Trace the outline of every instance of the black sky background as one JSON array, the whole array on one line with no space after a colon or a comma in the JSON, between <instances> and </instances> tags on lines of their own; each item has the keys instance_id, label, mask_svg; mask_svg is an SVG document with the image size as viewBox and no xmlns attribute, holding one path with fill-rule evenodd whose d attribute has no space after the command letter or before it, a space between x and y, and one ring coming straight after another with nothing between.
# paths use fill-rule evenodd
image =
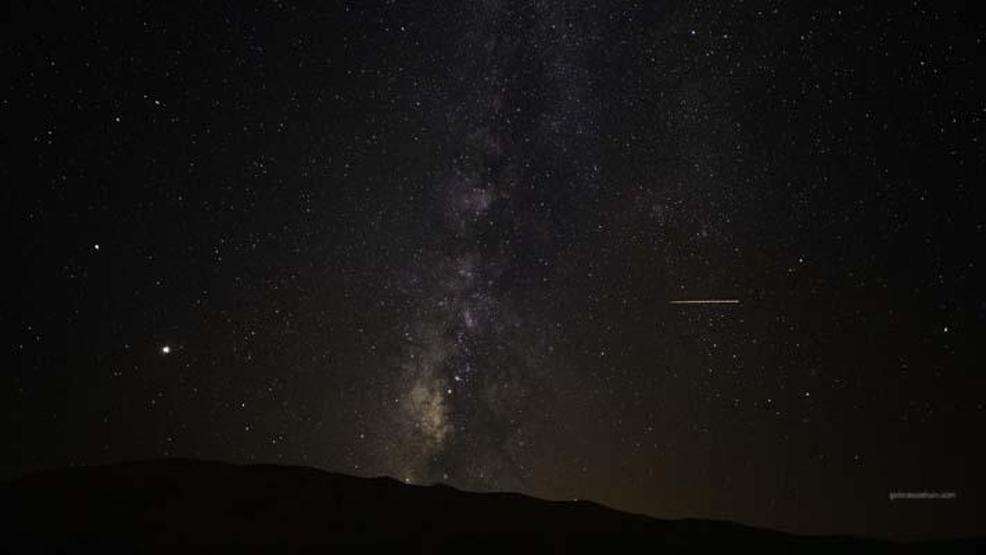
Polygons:
<instances>
[{"instance_id":1,"label":"black sky background","mask_svg":"<svg viewBox=\"0 0 986 555\"><path fill-rule=\"evenodd\" d=\"M165 456L298 464L354 474L558 498L583 498L664 518L718 518L798 532L909 538L982 534L984 399L984 163L983 24L963 2L489 2L476 2L11 4L4 24L2 114L8 337L0 398L4 477L48 467ZM952 500L888 500L897 492L955 492ZM670 305L674 299L738 298L737 305Z\"/></svg>"}]
</instances>

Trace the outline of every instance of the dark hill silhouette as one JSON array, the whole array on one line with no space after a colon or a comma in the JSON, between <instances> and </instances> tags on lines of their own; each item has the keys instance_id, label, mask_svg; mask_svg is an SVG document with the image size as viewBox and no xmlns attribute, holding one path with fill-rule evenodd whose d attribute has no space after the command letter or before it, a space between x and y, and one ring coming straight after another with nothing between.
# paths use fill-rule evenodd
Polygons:
<instances>
[{"instance_id":1,"label":"dark hill silhouette","mask_svg":"<svg viewBox=\"0 0 986 555\"><path fill-rule=\"evenodd\" d=\"M798 536L723 522L695 520L661 520L621 512L588 502L552 502L510 493L468 493L445 486L410 486L388 478L360 478L301 467L232 464L186 460L161 460L41 472L4 483L0 492L0 510L5 516L5 543L14 550L151 550L186 551L190 548L231 547L268 547L275 551L337 546L366 546L402 547L402 551L612 552L631 548L663 553L731 551L876 553L891 552L972 552L983 543L972 541L900 544L852 538Z\"/></svg>"}]
</instances>

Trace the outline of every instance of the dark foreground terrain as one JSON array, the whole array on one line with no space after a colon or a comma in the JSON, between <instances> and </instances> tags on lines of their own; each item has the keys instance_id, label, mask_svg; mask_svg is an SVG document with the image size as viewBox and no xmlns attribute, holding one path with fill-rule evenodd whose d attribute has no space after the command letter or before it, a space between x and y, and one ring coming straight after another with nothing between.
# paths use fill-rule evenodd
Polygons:
<instances>
[{"instance_id":1,"label":"dark foreground terrain","mask_svg":"<svg viewBox=\"0 0 986 555\"><path fill-rule=\"evenodd\" d=\"M693 520L660 520L616 511L590 502L551 502L514 494L464 492L444 486L417 487L386 478L366 479L305 468L264 465L242 466L215 462L164 460L43 472L4 483L0 492L0 514L6 515L3 551L96 550L186 551L197 547L267 547L274 551L345 546L401 547L401 551L609 552L632 549L658 553L703 552L730 552L972 553L983 546L982 541L898 544L843 537L803 537L722 522Z\"/></svg>"}]
</instances>

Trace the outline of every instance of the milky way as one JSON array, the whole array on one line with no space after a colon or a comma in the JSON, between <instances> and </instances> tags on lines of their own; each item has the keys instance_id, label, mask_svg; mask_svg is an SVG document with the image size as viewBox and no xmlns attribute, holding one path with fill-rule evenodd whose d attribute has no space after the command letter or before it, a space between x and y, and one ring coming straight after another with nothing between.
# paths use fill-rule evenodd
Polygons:
<instances>
[{"instance_id":1,"label":"milky way","mask_svg":"<svg viewBox=\"0 0 986 555\"><path fill-rule=\"evenodd\" d=\"M569 148L591 129L593 112L583 104L589 79L578 58L590 38L583 11L554 6L491 2L465 10L455 71L460 81L434 109L441 113L449 147L446 172L429 187L435 209L426 232L438 235L441 248L421 255L403 288L419 298L414 316L404 326L404 348L392 426L400 441L386 455L400 462L391 472L412 481L450 480L479 487L520 487L527 472L512 454L524 443L522 426L531 410L533 390L544 386L539 380L545 343L538 326L519 317L504 281L529 279L558 246L543 232L556 224L549 213L536 210L552 192L540 190L533 177L539 172L569 179L574 190L586 184L580 166L591 161L564 159ZM527 253L536 244L540 260L530 261Z\"/></svg>"}]
</instances>

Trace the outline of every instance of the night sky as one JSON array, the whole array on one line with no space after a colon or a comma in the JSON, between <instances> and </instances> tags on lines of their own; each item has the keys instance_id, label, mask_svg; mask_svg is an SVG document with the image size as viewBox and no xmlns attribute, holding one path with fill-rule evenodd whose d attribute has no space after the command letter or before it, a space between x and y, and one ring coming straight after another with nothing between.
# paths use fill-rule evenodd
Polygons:
<instances>
[{"instance_id":1,"label":"night sky","mask_svg":"<svg viewBox=\"0 0 986 555\"><path fill-rule=\"evenodd\" d=\"M715 518L803 533L847 533L896 538L957 536L984 532L986 395L986 262L984 25L959 2L547 1L435 1L91 4L15 2L2 32L3 195L6 353L0 390L3 477L51 467L169 456L306 465L333 471L482 490L509 490L554 499L586 499L663 518ZM890 492L952 492L955 499L889 500ZM677 304L682 300L739 301L715 304Z\"/></svg>"}]
</instances>

